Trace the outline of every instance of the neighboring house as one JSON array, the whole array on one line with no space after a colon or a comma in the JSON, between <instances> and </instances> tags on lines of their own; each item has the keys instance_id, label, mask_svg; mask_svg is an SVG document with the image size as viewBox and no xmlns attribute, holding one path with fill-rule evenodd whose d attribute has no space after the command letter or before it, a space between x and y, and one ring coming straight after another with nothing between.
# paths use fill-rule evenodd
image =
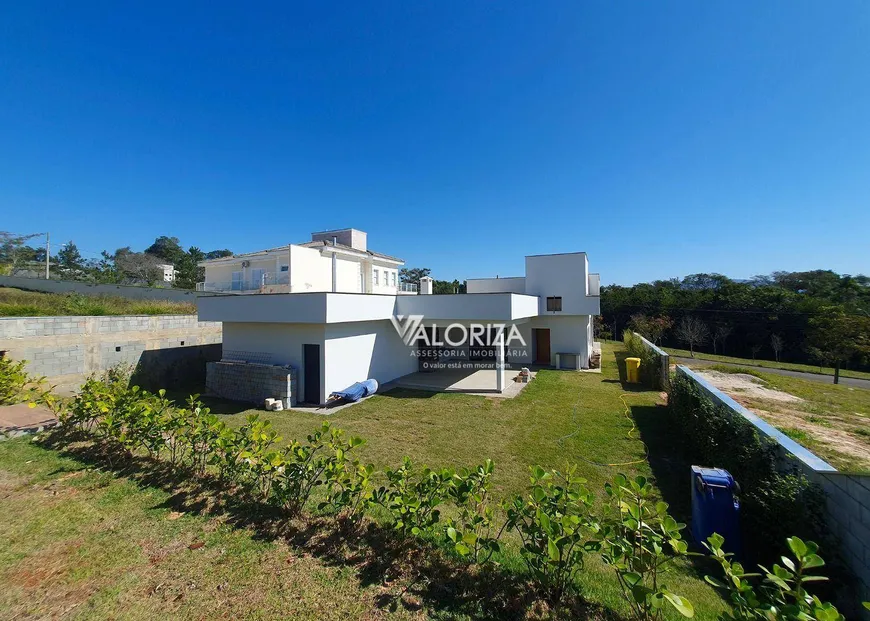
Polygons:
<instances>
[{"instance_id":1,"label":"neighboring house","mask_svg":"<svg viewBox=\"0 0 870 621\"><path fill-rule=\"evenodd\" d=\"M268 295L219 295L200 297L197 301L200 321L223 321L223 362L210 364L208 384L213 391L224 396L256 394L320 404L333 392L370 377L383 383L420 371L422 358L435 352L435 359L489 360L496 370L493 389L503 392L507 377L503 366L537 364L579 369L588 367L593 348L592 317L600 313L598 274L589 274L586 253L527 256L525 277L469 280L467 294L432 295L432 278L423 278L419 295L399 295L390 278L389 286L375 285L371 270L396 269L403 262L364 250L364 242L341 242L338 234L361 234L353 229L315 235L335 235L338 239L293 246L205 263L208 283L249 282L250 271L268 263L280 274L281 260L289 261L289 275L282 285L287 292ZM484 325L501 324L522 336L524 348L494 339L492 327L480 328L486 343L469 343L468 334ZM433 341L403 339L398 328L417 318ZM351 259L361 268L360 285L354 286L355 267L343 269L335 263ZM242 270L241 261L249 262L240 280L227 281L223 275ZM225 265L222 272L210 271L214 265ZM235 291L252 290L241 283ZM271 290L273 285L264 285L259 290ZM263 384L265 393L253 390ZM447 339L453 345L440 346Z\"/></svg>"},{"instance_id":2,"label":"neighboring house","mask_svg":"<svg viewBox=\"0 0 870 621\"><path fill-rule=\"evenodd\" d=\"M205 281L197 285L198 290L211 292L268 293L342 292L347 293L394 294L410 287L402 287L399 282L399 269L405 263L402 259L367 250L367 233L352 228L312 233L312 241L200 262L199 266L205 268Z\"/></svg>"},{"instance_id":3,"label":"neighboring house","mask_svg":"<svg viewBox=\"0 0 870 621\"><path fill-rule=\"evenodd\" d=\"M171 283L175 281L176 273L177 271L172 264L158 264L155 266L163 272L163 282Z\"/></svg>"}]
</instances>

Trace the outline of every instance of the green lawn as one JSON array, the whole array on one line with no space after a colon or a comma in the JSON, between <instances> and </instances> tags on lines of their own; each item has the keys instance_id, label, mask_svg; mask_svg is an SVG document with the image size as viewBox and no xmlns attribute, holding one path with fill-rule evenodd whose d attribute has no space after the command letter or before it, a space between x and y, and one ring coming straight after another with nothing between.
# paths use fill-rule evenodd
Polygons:
<instances>
[{"instance_id":1,"label":"green lawn","mask_svg":"<svg viewBox=\"0 0 870 621\"><path fill-rule=\"evenodd\" d=\"M826 384L744 368L720 365L711 367L698 367L699 372L709 369L727 373L747 373L760 378L766 382L766 387L785 392L800 398L802 402L786 403L732 392L734 398L788 435L793 439L827 461L839 470L858 472L870 472L870 391L842 385Z\"/></svg>"},{"instance_id":2,"label":"green lawn","mask_svg":"<svg viewBox=\"0 0 870 621\"><path fill-rule=\"evenodd\" d=\"M194 302L175 302L163 300L137 300L116 296L101 295L93 296L72 293L64 294L33 292L10 288L0 287L0 317L43 316L76 316L194 314L197 310Z\"/></svg>"},{"instance_id":3,"label":"green lawn","mask_svg":"<svg viewBox=\"0 0 870 621\"><path fill-rule=\"evenodd\" d=\"M0 512L11 517L0 526L0 537L12 543L0 556L0 582L14 586L0 590L0 608L42 617L71 604L81 616L104 617L111 611L131 618L170 613L181 617L328 618L413 618L465 619L510 616L549 618L539 602L529 602L499 582L478 574L470 587L455 584L464 573L449 563L438 571L430 569L437 555L425 555L426 579L410 588L398 607L394 596L403 578L371 571L372 564L384 555L371 545L325 547L308 522L293 532L245 522L251 511L208 511L214 502L186 489L169 494L180 483L131 474L124 478L89 470L71 478L67 473L81 469L86 457L71 458L17 439L0 445ZM491 457L495 462L494 486L499 497L524 490L529 463L558 468L575 463L600 498L604 481L617 472L650 476L679 516L685 518L688 489L686 465L672 461L664 409L656 405L658 392L623 389L616 361L625 354L610 344L604 349L602 374L543 371L516 399L504 400L465 395L396 391L377 396L330 416L331 423L368 439L361 456L379 466L398 465L404 454L431 466L471 466ZM607 610L624 612L613 576L592 556L581 576L581 592L588 603L574 618L611 618ZM665 577L670 589L694 601L698 619L714 619L725 605L691 565L683 563ZM304 436L323 421L322 416L291 411L267 415L286 439ZM522 577L522 567L511 537L498 575ZM246 413L223 401L212 405L232 423L241 424ZM595 465L589 461L605 463L640 462L621 466ZM187 549L196 540L206 544L198 550ZM619 396L631 407L627 418ZM650 460L638 435L650 446ZM633 418L639 428L629 437ZM173 511L185 512L175 521Z\"/></svg>"},{"instance_id":4,"label":"green lawn","mask_svg":"<svg viewBox=\"0 0 870 621\"><path fill-rule=\"evenodd\" d=\"M701 352L695 352L694 358L698 359L777 369L789 370L824 375L834 376L834 369L829 367L822 367L815 365L810 365L757 359L757 360L718 355ZM870 379L870 372L857 371L841 369L841 376L862 379ZM662 348L668 353L675 356L691 357L690 351L672 348Z\"/></svg>"}]
</instances>

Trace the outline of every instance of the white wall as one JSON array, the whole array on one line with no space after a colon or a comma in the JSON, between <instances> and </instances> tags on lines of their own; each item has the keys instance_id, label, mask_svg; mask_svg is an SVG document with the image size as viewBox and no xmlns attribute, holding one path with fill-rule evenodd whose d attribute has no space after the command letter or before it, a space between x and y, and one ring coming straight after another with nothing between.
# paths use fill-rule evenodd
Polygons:
<instances>
[{"instance_id":1,"label":"white wall","mask_svg":"<svg viewBox=\"0 0 870 621\"><path fill-rule=\"evenodd\" d=\"M370 293L379 294L395 295L398 289L399 281L398 272L398 268L391 264L381 263L375 260L369 266L369 271ZM373 273L376 269L378 273L378 284L374 284Z\"/></svg>"},{"instance_id":2,"label":"white wall","mask_svg":"<svg viewBox=\"0 0 870 621\"><path fill-rule=\"evenodd\" d=\"M294 295L284 294L260 294L244 295L228 294L212 296L204 296L197 299L197 309L200 320L207 321L271 323L325 323L327 316L327 296L332 294L320 293Z\"/></svg>"},{"instance_id":3,"label":"white wall","mask_svg":"<svg viewBox=\"0 0 870 621\"><path fill-rule=\"evenodd\" d=\"M300 246L290 245L290 293L318 292L332 291L332 265L331 258L322 256L319 250Z\"/></svg>"},{"instance_id":4,"label":"white wall","mask_svg":"<svg viewBox=\"0 0 870 621\"><path fill-rule=\"evenodd\" d=\"M360 261L341 257L341 255L337 255L336 267L337 277L336 292L362 293L360 278L361 274L362 266ZM328 260L331 261L331 256L327 255Z\"/></svg>"},{"instance_id":5,"label":"white wall","mask_svg":"<svg viewBox=\"0 0 870 621\"><path fill-rule=\"evenodd\" d=\"M417 370L417 358L412 355L411 349L404 344L389 320L327 325L326 330L324 391L326 396L335 391L343 389L358 381L373 378L382 384Z\"/></svg>"},{"instance_id":6,"label":"white wall","mask_svg":"<svg viewBox=\"0 0 870 621\"><path fill-rule=\"evenodd\" d=\"M525 359L515 357L511 362L519 362L534 363L534 337L532 330L537 328L550 329L550 347L551 357L550 364L555 365L556 358L555 354L559 352L581 354L580 365L587 368L591 353L592 341L591 333L592 327L592 316L574 316L544 316L534 318L527 323L518 325L521 334L526 343L529 356Z\"/></svg>"},{"instance_id":7,"label":"white wall","mask_svg":"<svg viewBox=\"0 0 870 621\"><path fill-rule=\"evenodd\" d=\"M562 297L562 311L556 315L596 315L600 313L600 298L587 296L588 274L588 261L585 253L562 254L531 256L526 257L526 294L539 296L539 311L541 315L553 315L546 310L546 296Z\"/></svg>"},{"instance_id":8,"label":"white wall","mask_svg":"<svg viewBox=\"0 0 870 621\"><path fill-rule=\"evenodd\" d=\"M508 277L506 278L493 278L471 279L466 280L466 287L467 293L480 293L511 292L521 294L525 294L525 277Z\"/></svg>"},{"instance_id":9,"label":"white wall","mask_svg":"<svg viewBox=\"0 0 870 621\"><path fill-rule=\"evenodd\" d=\"M324 324L298 324L284 323L280 324L225 322L223 326L223 357L230 357L232 352L246 352L271 355L269 363L279 365L290 364L296 368L299 394L299 400L311 400L304 392L305 381L304 377L303 344L321 344L321 378L324 378ZM316 400L321 403L325 401L324 382L321 381L321 393Z\"/></svg>"},{"instance_id":10,"label":"white wall","mask_svg":"<svg viewBox=\"0 0 870 621\"><path fill-rule=\"evenodd\" d=\"M423 314L427 322L431 320L461 320L506 321L537 315L538 306L536 298L517 294L505 293L486 294L421 295L413 296L398 296L396 300L396 315Z\"/></svg>"}]
</instances>

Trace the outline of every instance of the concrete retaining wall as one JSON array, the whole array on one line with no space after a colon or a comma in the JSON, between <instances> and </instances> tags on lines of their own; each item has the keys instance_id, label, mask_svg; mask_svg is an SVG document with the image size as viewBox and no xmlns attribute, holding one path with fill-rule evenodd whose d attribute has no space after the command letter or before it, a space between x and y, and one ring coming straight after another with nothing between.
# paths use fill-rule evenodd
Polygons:
<instances>
[{"instance_id":1,"label":"concrete retaining wall","mask_svg":"<svg viewBox=\"0 0 870 621\"><path fill-rule=\"evenodd\" d=\"M730 397L684 366L677 366L677 373L693 382L703 392L715 402L724 406L753 425L761 435L768 437L777 443L784 465L797 466L809 480L818 484L826 493L826 522L841 543L843 557L856 577L862 601L870 601L870 475L842 473L826 462L735 401ZM862 612L866 620L870 617L865 608Z\"/></svg>"},{"instance_id":2,"label":"concrete retaining wall","mask_svg":"<svg viewBox=\"0 0 870 621\"><path fill-rule=\"evenodd\" d=\"M112 295L132 299L145 299L195 303L197 297L205 295L214 295L207 292L199 292L181 289L151 287L127 285L96 284L74 281L50 280L11 276L0 276L0 287L10 287L33 291L55 293L78 293L86 295Z\"/></svg>"},{"instance_id":3,"label":"concrete retaining wall","mask_svg":"<svg viewBox=\"0 0 870 621\"><path fill-rule=\"evenodd\" d=\"M222 330L220 322L200 322L195 315L160 315L156 316L68 316L0 318L0 350L13 359L28 361L27 371L33 375L45 377L61 391L73 391L89 374L105 370L119 364L137 365L135 380L142 385L169 387L200 383L205 379L205 365L207 361L220 359Z\"/></svg>"}]
</instances>

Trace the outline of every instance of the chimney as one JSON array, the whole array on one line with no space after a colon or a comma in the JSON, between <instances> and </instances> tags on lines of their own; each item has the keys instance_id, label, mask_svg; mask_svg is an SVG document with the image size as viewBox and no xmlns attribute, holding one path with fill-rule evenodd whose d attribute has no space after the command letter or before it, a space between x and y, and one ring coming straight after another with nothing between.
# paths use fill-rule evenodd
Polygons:
<instances>
[{"instance_id":1,"label":"chimney","mask_svg":"<svg viewBox=\"0 0 870 621\"><path fill-rule=\"evenodd\" d=\"M331 241L364 252L367 250L367 233L354 229L341 229L328 231L316 232L311 234L312 241L322 241L328 243Z\"/></svg>"}]
</instances>

